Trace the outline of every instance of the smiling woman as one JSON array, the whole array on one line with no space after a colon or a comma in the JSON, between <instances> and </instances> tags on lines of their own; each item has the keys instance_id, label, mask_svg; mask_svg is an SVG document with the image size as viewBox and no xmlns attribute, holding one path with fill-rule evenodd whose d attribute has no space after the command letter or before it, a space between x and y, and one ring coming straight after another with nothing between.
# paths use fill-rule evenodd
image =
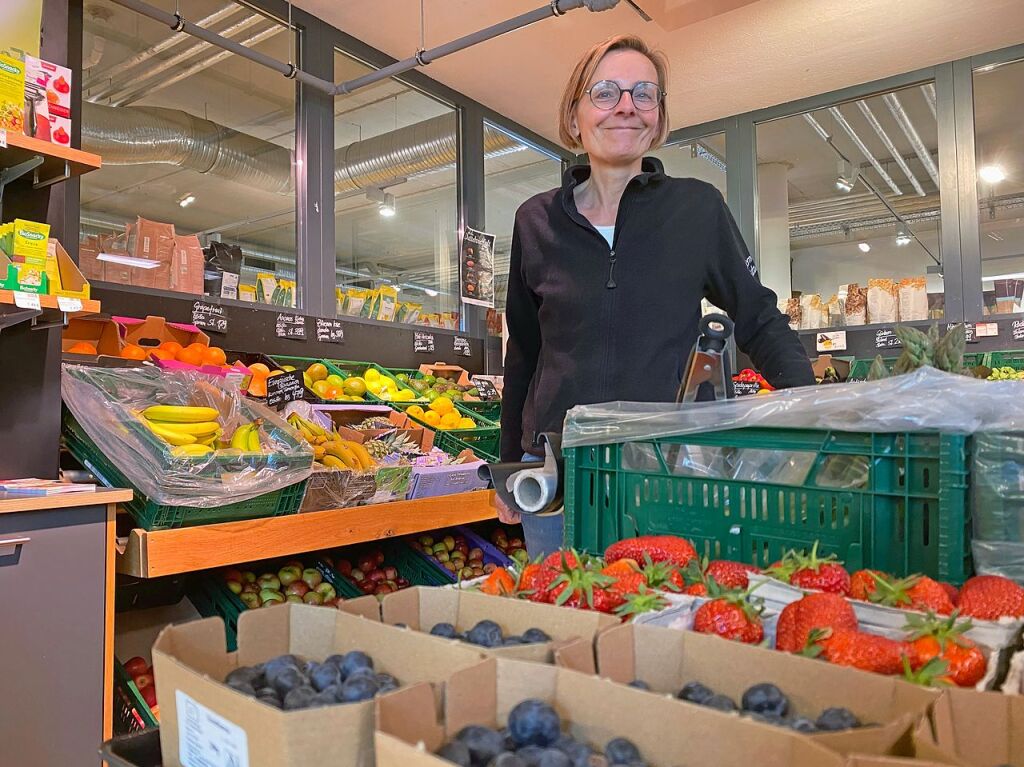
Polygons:
<instances>
[{"instance_id":1,"label":"smiling woman","mask_svg":"<svg viewBox=\"0 0 1024 767\"><path fill-rule=\"evenodd\" d=\"M695 342L704 297L732 315L737 342L775 387L811 384L814 380L804 349L777 307L776 295L762 285L720 191L702 180L668 178L659 159L645 155L662 144L669 130L664 100L667 71L664 57L635 36L617 36L589 49L575 66L560 104L560 136L564 142L587 153L590 165L569 168L560 188L531 197L517 212L511 249L506 315L508 326L502 417L502 461L518 461L524 452L538 456L537 435L560 431L567 409L575 405L617 400L672 401L678 389L684 360ZM524 516L522 520L530 556L545 554L562 545L562 518ZM499 509L503 520L514 520L508 509Z\"/></svg>"}]
</instances>

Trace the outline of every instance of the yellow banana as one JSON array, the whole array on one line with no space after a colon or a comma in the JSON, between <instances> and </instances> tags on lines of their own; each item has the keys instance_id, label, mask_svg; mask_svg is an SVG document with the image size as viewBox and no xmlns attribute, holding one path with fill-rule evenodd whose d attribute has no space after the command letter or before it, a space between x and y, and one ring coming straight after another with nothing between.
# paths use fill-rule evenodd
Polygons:
<instances>
[{"instance_id":1,"label":"yellow banana","mask_svg":"<svg viewBox=\"0 0 1024 767\"><path fill-rule=\"evenodd\" d=\"M197 437L202 438L214 433L219 429L219 424L215 421L208 421L192 423L166 422L154 422L162 428L176 431L185 434L190 434Z\"/></svg>"},{"instance_id":2,"label":"yellow banana","mask_svg":"<svg viewBox=\"0 0 1024 767\"><path fill-rule=\"evenodd\" d=\"M313 447L314 456L315 460L322 460L326 454L325 449L321 446L318 445Z\"/></svg>"},{"instance_id":3,"label":"yellow banana","mask_svg":"<svg viewBox=\"0 0 1024 767\"><path fill-rule=\"evenodd\" d=\"M230 443L231 448L247 451L249 449L248 444L249 435L254 425L253 423L247 423L237 428L233 434Z\"/></svg>"},{"instance_id":4,"label":"yellow banana","mask_svg":"<svg viewBox=\"0 0 1024 767\"><path fill-rule=\"evenodd\" d=\"M215 432L205 437L197 437L197 443L201 445L208 446L212 448L222 434L222 430L218 428Z\"/></svg>"},{"instance_id":5,"label":"yellow banana","mask_svg":"<svg viewBox=\"0 0 1024 767\"><path fill-rule=\"evenodd\" d=\"M320 460L323 465L333 469L343 469L347 468L346 464L341 460L333 455L326 455Z\"/></svg>"},{"instance_id":6,"label":"yellow banana","mask_svg":"<svg viewBox=\"0 0 1024 767\"><path fill-rule=\"evenodd\" d=\"M259 430L259 423L254 423L252 428L249 430L247 438L247 446L249 451L256 452L261 452L261 444Z\"/></svg>"},{"instance_id":7,"label":"yellow banana","mask_svg":"<svg viewBox=\"0 0 1024 767\"><path fill-rule=\"evenodd\" d=\"M314 437L322 436L326 436L327 434L326 430L316 422L310 419L306 419L296 414L298 419Z\"/></svg>"},{"instance_id":8,"label":"yellow banana","mask_svg":"<svg viewBox=\"0 0 1024 767\"><path fill-rule=\"evenodd\" d=\"M214 452L210 447L198 444L189 444L175 447L171 451L173 455L180 457L191 457L208 455Z\"/></svg>"},{"instance_id":9,"label":"yellow banana","mask_svg":"<svg viewBox=\"0 0 1024 767\"><path fill-rule=\"evenodd\" d=\"M162 405L153 405L142 411L146 418L152 421L157 421L173 423L198 423L206 421L215 421L220 414L215 408L205 407Z\"/></svg>"},{"instance_id":10,"label":"yellow banana","mask_svg":"<svg viewBox=\"0 0 1024 767\"><path fill-rule=\"evenodd\" d=\"M171 445L178 446L192 444L198 441L196 437L192 435L165 428L163 425L156 423L147 421L147 424L152 431Z\"/></svg>"},{"instance_id":11,"label":"yellow banana","mask_svg":"<svg viewBox=\"0 0 1024 767\"><path fill-rule=\"evenodd\" d=\"M360 463L352 451L348 449L345 445L337 441L332 441L324 444L325 451L328 456L333 456L339 459L349 468L358 471L362 470Z\"/></svg>"},{"instance_id":12,"label":"yellow banana","mask_svg":"<svg viewBox=\"0 0 1024 767\"><path fill-rule=\"evenodd\" d=\"M314 435L306 428L297 415L293 414L294 415L289 417L289 424L298 431L305 441L311 444L314 444Z\"/></svg>"},{"instance_id":13,"label":"yellow banana","mask_svg":"<svg viewBox=\"0 0 1024 767\"><path fill-rule=\"evenodd\" d=\"M347 440L342 443L355 455L360 464L361 469L365 471L371 469L374 465L373 460L364 446L353 441Z\"/></svg>"}]
</instances>

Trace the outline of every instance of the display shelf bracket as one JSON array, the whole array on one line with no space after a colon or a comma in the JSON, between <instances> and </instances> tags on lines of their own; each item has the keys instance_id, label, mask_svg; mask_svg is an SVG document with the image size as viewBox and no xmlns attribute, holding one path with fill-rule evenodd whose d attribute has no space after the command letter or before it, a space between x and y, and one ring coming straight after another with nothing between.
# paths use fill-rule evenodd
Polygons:
<instances>
[{"instance_id":1,"label":"display shelf bracket","mask_svg":"<svg viewBox=\"0 0 1024 767\"><path fill-rule=\"evenodd\" d=\"M3 202L5 190L7 186L23 176L35 170L44 163L44 157L37 155L28 160L0 169L0 221L2 221Z\"/></svg>"}]
</instances>

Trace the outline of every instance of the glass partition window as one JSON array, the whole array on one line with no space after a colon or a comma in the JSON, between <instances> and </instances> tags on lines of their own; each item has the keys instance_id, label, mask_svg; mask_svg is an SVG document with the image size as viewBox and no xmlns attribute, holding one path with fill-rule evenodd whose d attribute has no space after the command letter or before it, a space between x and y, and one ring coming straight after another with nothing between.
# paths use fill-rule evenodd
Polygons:
<instances>
[{"instance_id":1,"label":"glass partition window","mask_svg":"<svg viewBox=\"0 0 1024 767\"><path fill-rule=\"evenodd\" d=\"M295 83L242 58L139 15L108 0L92 0L84 16L82 146L103 156L103 168L81 179L81 264L90 279L149 288L220 295L290 305L297 305L295 199L293 160L295 133ZM292 47L287 26L245 5L208 0L153 0L153 4L170 13L179 8L185 17L267 55L287 62Z\"/></svg>"},{"instance_id":2,"label":"glass partition window","mask_svg":"<svg viewBox=\"0 0 1024 767\"><path fill-rule=\"evenodd\" d=\"M458 202L457 178L458 123L456 110L397 80L391 78L334 99L336 291L339 315L360 316L371 319L457 328L460 321L457 254ZM369 73L371 68L341 52L335 52L335 81L347 80Z\"/></svg>"},{"instance_id":3,"label":"glass partition window","mask_svg":"<svg viewBox=\"0 0 1024 767\"><path fill-rule=\"evenodd\" d=\"M1024 104L1019 97L1024 85L1024 60L974 71L974 86L977 183L978 187L982 284L985 314L1024 313L1024 128Z\"/></svg>"},{"instance_id":4,"label":"glass partition window","mask_svg":"<svg viewBox=\"0 0 1024 767\"><path fill-rule=\"evenodd\" d=\"M495 309L502 313L505 307L511 243L515 215L520 205L533 196L561 185L561 159L536 147L519 137L490 123L484 122L485 148L484 166L486 230L495 235L494 258L495 282Z\"/></svg>"},{"instance_id":5,"label":"glass partition window","mask_svg":"<svg viewBox=\"0 0 1024 767\"><path fill-rule=\"evenodd\" d=\"M805 329L924 320L944 317L944 295L940 241L940 204L934 86L927 83L756 125L758 262L763 282L779 294L781 309L790 315L792 326Z\"/></svg>"}]
</instances>

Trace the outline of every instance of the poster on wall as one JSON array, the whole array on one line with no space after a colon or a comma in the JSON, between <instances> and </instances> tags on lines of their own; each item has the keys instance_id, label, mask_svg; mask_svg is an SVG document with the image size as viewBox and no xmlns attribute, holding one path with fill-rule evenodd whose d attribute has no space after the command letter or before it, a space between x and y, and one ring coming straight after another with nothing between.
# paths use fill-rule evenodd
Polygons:
<instances>
[{"instance_id":1,"label":"poster on wall","mask_svg":"<svg viewBox=\"0 0 1024 767\"><path fill-rule=\"evenodd\" d=\"M493 253L496 236L467 227L464 234L460 254L460 290L463 303L490 307L494 307L494 280Z\"/></svg>"},{"instance_id":2,"label":"poster on wall","mask_svg":"<svg viewBox=\"0 0 1024 767\"><path fill-rule=\"evenodd\" d=\"M0 55L5 55L18 60L24 60L25 56L38 57L40 50L40 37L42 6L44 0L4 0L0 5L0 28L3 32L0 41Z\"/></svg>"}]
</instances>

